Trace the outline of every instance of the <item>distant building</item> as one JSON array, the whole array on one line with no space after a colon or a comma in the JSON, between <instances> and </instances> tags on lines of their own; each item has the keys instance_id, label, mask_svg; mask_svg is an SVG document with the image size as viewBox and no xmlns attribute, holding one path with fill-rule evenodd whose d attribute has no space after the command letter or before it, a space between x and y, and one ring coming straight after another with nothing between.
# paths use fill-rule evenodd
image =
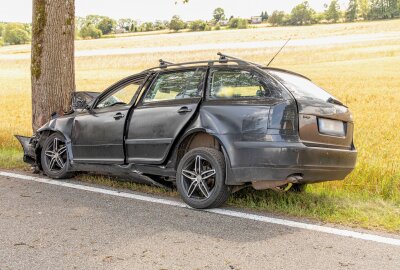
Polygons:
<instances>
[{"instance_id":1,"label":"distant building","mask_svg":"<svg viewBox=\"0 0 400 270\"><path fill-rule=\"evenodd\" d=\"M229 21L227 20L220 20L219 22L220 26L227 26Z\"/></svg>"},{"instance_id":2,"label":"distant building","mask_svg":"<svg viewBox=\"0 0 400 270\"><path fill-rule=\"evenodd\" d=\"M252 24L261 24L262 22L262 17L260 16L252 16L250 22Z\"/></svg>"},{"instance_id":3,"label":"distant building","mask_svg":"<svg viewBox=\"0 0 400 270\"><path fill-rule=\"evenodd\" d=\"M127 33L128 31L124 28L119 28L115 30L115 33L118 34Z\"/></svg>"}]
</instances>

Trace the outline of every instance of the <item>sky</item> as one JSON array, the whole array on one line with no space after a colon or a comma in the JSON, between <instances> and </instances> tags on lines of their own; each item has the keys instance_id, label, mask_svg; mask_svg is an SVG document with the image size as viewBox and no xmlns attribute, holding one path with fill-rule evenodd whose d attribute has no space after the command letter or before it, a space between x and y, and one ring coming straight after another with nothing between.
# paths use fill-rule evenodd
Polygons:
<instances>
[{"instance_id":1,"label":"sky","mask_svg":"<svg viewBox=\"0 0 400 270\"><path fill-rule=\"evenodd\" d=\"M248 18L252 16L260 15L261 11L268 11L269 14L276 10L282 10L290 13L292 8L304 0L190 0L188 4L182 4L180 0L141 0L137 1L133 0L75 0L76 8L76 15L83 17L90 14L105 15L115 19L124 18L131 18L140 21L170 20L173 15L178 15L185 20L192 20L199 19L208 20L212 18L213 10L217 7L222 7L228 17L232 15L238 17ZM11 22L31 22L32 0L0 0L0 21ZM318 11L324 11L324 4L329 3L331 0L308 0L311 7ZM346 7L348 0L339 0L343 9Z\"/></svg>"}]
</instances>

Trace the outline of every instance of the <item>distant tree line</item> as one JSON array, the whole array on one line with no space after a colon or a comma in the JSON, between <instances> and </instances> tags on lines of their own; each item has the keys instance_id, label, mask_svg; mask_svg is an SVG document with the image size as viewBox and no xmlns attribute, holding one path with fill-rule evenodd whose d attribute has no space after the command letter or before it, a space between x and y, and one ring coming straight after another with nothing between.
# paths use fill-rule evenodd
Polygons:
<instances>
[{"instance_id":1,"label":"distant tree line","mask_svg":"<svg viewBox=\"0 0 400 270\"><path fill-rule=\"evenodd\" d=\"M308 1L304 1L304 2L295 6L289 14L282 11L274 11L268 18L268 22L272 25L302 25L320 23L352 22L358 20L373 20L392 19L400 16L400 0L349 0L348 6L346 10L341 10L337 0L333 0L327 5L325 5L325 11L318 13L310 7Z\"/></svg>"},{"instance_id":2,"label":"distant tree line","mask_svg":"<svg viewBox=\"0 0 400 270\"><path fill-rule=\"evenodd\" d=\"M104 16L94 15L89 15L85 17L76 17L75 21L76 25L76 37L84 39L94 39L111 34L141 32L155 31L168 29L177 32L184 29L191 31L205 31L225 29L244 29L249 27L250 20L242 18L236 18L232 16L228 19L223 8L219 7L213 11L212 18L210 21L198 20L187 22L183 21L179 16L173 16L170 21L140 22L130 18L124 18L117 20ZM337 0L332 0L325 8L324 12L317 12L311 8L307 0L295 6L290 13L276 10L270 14L266 11L262 11L260 15L262 21L273 26L290 25L305 25L321 23L351 22L361 20L374 20L391 19L400 17L400 0L349 0L347 8L342 11ZM22 44L30 42L31 36L31 25L18 23L0 23L0 46L12 44Z\"/></svg>"},{"instance_id":3,"label":"distant tree line","mask_svg":"<svg viewBox=\"0 0 400 270\"><path fill-rule=\"evenodd\" d=\"M19 44L23 44L28 43L31 39L31 35L32 31L31 24L15 23L1 23L0 21L0 46L6 45Z\"/></svg>"},{"instance_id":4,"label":"distant tree line","mask_svg":"<svg viewBox=\"0 0 400 270\"><path fill-rule=\"evenodd\" d=\"M198 20L186 22L176 15L169 21L163 21L159 20L154 22L147 22L139 23L138 21L128 18L124 18L117 20L104 16L94 15L89 15L85 17L76 17L76 34L77 38L90 39L102 38L105 35L123 33L145 32L163 30L167 29L178 32L179 31L185 29L192 31L203 31L220 30L222 27L243 29L248 27L248 19L230 17L227 21L224 9L220 8L216 8L213 13L213 17L211 21Z\"/></svg>"},{"instance_id":5,"label":"distant tree line","mask_svg":"<svg viewBox=\"0 0 400 270\"><path fill-rule=\"evenodd\" d=\"M117 20L104 16L94 15L89 15L85 17L76 17L76 30L77 36L85 39L90 38L99 38L105 35L116 33L140 32L144 32L162 30L167 29L169 25L169 21L162 21L158 20L154 22L145 22L140 24L136 21L132 19L128 18L124 18Z\"/></svg>"}]
</instances>

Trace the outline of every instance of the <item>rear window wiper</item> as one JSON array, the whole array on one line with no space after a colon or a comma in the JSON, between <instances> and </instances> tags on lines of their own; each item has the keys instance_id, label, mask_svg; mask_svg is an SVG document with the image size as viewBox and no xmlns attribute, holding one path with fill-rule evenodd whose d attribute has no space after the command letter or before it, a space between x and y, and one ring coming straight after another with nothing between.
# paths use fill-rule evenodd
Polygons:
<instances>
[{"instance_id":1,"label":"rear window wiper","mask_svg":"<svg viewBox=\"0 0 400 270\"><path fill-rule=\"evenodd\" d=\"M347 109L347 106L345 105L340 101L334 98L330 97L329 97L327 101L329 103L330 103L346 107Z\"/></svg>"}]
</instances>

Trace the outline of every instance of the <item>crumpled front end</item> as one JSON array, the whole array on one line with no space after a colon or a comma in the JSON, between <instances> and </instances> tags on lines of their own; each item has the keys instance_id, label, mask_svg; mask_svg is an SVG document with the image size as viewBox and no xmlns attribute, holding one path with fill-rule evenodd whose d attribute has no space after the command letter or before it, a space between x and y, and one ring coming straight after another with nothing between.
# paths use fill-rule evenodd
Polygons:
<instances>
[{"instance_id":1,"label":"crumpled front end","mask_svg":"<svg viewBox=\"0 0 400 270\"><path fill-rule=\"evenodd\" d=\"M35 134L33 137L28 137L19 135L15 135L15 136L21 144L22 147L24 152L23 161L30 164L34 165L38 165L38 159L37 150L39 142L39 140Z\"/></svg>"}]
</instances>

